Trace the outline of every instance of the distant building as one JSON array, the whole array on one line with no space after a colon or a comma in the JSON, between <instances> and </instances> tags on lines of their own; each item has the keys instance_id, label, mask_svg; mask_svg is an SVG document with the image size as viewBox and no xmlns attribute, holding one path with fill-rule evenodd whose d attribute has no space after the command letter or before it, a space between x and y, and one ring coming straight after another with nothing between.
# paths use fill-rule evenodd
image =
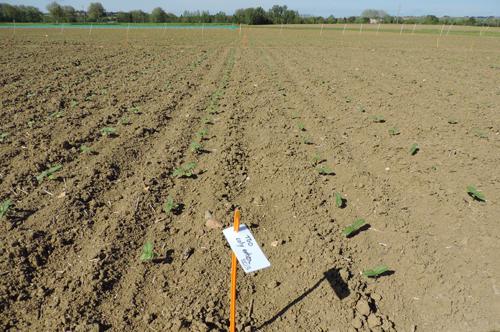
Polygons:
<instances>
[{"instance_id":1,"label":"distant building","mask_svg":"<svg viewBox=\"0 0 500 332\"><path fill-rule=\"evenodd\" d=\"M383 21L382 19L374 18L370 18L369 21L370 24L375 24L382 23Z\"/></svg>"}]
</instances>

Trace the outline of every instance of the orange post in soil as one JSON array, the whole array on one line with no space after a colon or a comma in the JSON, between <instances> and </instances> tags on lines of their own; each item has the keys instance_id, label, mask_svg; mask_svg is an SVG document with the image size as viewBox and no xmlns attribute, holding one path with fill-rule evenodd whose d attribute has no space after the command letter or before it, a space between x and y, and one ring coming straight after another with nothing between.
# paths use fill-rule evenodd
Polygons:
<instances>
[{"instance_id":1,"label":"orange post in soil","mask_svg":"<svg viewBox=\"0 0 500 332\"><path fill-rule=\"evenodd\" d=\"M231 272L231 292L230 315L230 332L235 332L236 322L236 290L237 268L237 260L236 256L233 251L232 255ZM239 231L240 217L240 211L236 208L234 215L234 231L237 232Z\"/></svg>"}]
</instances>

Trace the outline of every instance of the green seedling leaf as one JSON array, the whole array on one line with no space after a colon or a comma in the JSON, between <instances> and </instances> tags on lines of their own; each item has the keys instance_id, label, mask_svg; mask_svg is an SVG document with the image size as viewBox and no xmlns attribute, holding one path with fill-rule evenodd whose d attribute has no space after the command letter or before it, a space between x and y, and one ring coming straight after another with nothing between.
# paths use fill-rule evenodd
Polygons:
<instances>
[{"instance_id":1,"label":"green seedling leaf","mask_svg":"<svg viewBox=\"0 0 500 332\"><path fill-rule=\"evenodd\" d=\"M344 203L343 204L343 199L340 193L336 192L338 193L335 193L335 201L336 205L338 208L342 208Z\"/></svg>"},{"instance_id":2,"label":"green seedling leaf","mask_svg":"<svg viewBox=\"0 0 500 332\"><path fill-rule=\"evenodd\" d=\"M173 176L180 178L187 177L192 177L194 174L194 170L197 166L198 165L194 162L192 162L175 169L173 173Z\"/></svg>"},{"instance_id":3,"label":"green seedling leaf","mask_svg":"<svg viewBox=\"0 0 500 332\"><path fill-rule=\"evenodd\" d=\"M111 127L105 127L100 130L100 131L103 136L109 136L111 135L116 134L117 130L115 128Z\"/></svg>"},{"instance_id":4,"label":"green seedling leaf","mask_svg":"<svg viewBox=\"0 0 500 332\"><path fill-rule=\"evenodd\" d=\"M72 108L76 108L74 107L78 106L78 101L74 99L73 98L70 104Z\"/></svg>"},{"instance_id":5,"label":"green seedling leaf","mask_svg":"<svg viewBox=\"0 0 500 332\"><path fill-rule=\"evenodd\" d=\"M312 159L311 164L312 162L312 166L316 166L320 163L321 163L323 159L322 158L319 154L315 154Z\"/></svg>"},{"instance_id":6,"label":"green seedling leaf","mask_svg":"<svg viewBox=\"0 0 500 332\"><path fill-rule=\"evenodd\" d=\"M93 149L92 149L89 147L85 145L82 145L80 148L80 152L85 154L89 154L93 153Z\"/></svg>"},{"instance_id":7,"label":"green seedling leaf","mask_svg":"<svg viewBox=\"0 0 500 332\"><path fill-rule=\"evenodd\" d=\"M207 117L209 116L205 117L202 119L202 123L206 125L213 124L213 122L211 118L212 117Z\"/></svg>"},{"instance_id":8,"label":"green seedling leaf","mask_svg":"<svg viewBox=\"0 0 500 332\"><path fill-rule=\"evenodd\" d=\"M201 140L203 140L208 134L208 130L206 129L205 129L198 131L196 134L197 138Z\"/></svg>"},{"instance_id":9,"label":"green seedling leaf","mask_svg":"<svg viewBox=\"0 0 500 332\"><path fill-rule=\"evenodd\" d=\"M0 143L3 143L4 141L10 134L6 132L2 132L1 134L0 132Z\"/></svg>"},{"instance_id":10,"label":"green seedling leaf","mask_svg":"<svg viewBox=\"0 0 500 332\"><path fill-rule=\"evenodd\" d=\"M172 197L170 196L169 196L163 207L164 212L168 215L177 209L178 209L179 205L180 204L175 203Z\"/></svg>"},{"instance_id":11,"label":"green seedling leaf","mask_svg":"<svg viewBox=\"0 0 500 332\"><path fill-rule=\"evenodd\" d=\"M389 269L388 267L384 265L381 265L374 268L367 270L363 271L363 275L367 277L375 278L390 270Z\"/></svg>"},{"instance_id":12,"label":"green seedling leaf","mask_svg":"<svg viewBox=\"0 0 500 332\"><path fill-rule=\"evenodd\" d=\"M419 150L420 149L417 143L415 143L411 146L410 151L410 155L415 155Z\"/></svg>"},{"instance_id":13,"label":"green seedling leaf","mask_svg":"<svg viewBox=\"0 0 500 332\"><path fill-rule=\"evenodd\" d=\"M357 219L354 223L347 227L342 231L342 234L347 237L348 237L352 234L357 231L366 223L364 219Z\"/></svg>"},{"instance_id":14,"label":"green seedling leaf","mask_svg":"<svg viewBox=\"0 0 500 332\"><path fill-rule=\"evenodd\" d=\"M303 143L307 145L309 145L313 144L312 140L308 137L304 137L303 139Z\"/></svg>"},{"instance_id":15,"label":"green seedling leaf","mask_svg":"<svg viewBox=\"0 0 500 332\"><path fill-rule=\"evenodd\" d=\"M139 114L141 113L139 108L135 107L131 107L133 108L128 109L128 111L135 114Z\"/></svg>"},{"instance_id":16,"label":"green seedling leaf","mask_svg":"<svg viewBox=\"0 0 500 332\"><path fill-rule=\"evenodd\" d=\"M54 174L62 169L62 165L58 164L46 170L37 176L36 177L37 181L40 183L46 178L52 180L55 178Z\"/></svg>"},{"instance_id":17,"label":"green seedling leaf","mask_svg":"<svg viewBox=\"0 0 500 332\"><path fill-rule=\"evenodd\" d=\"M479 129L474 129L474 133L477 137L482 138L488 138L488 134L484 132Z\"/></svg>"},{"instance_id":18,"label":"green seedling leaf","mask_svg":"<svg viewBox=\"0 0 500 332\"><path fill-rule=\"evenodd\" d=\"M305 130L305 125L302 123L298 123L298 124L297 126L300 131L305 131L306 129Z\"/></svg>"},{"instance_id":19,"label":"green seedling leaf","mask_svg":"<svg viewBox=\"0 0 500 332\"><path fill-rule=\"evenodd\" d=\"M471 185L470 184L467 188L467 192L470 196L479 201L485 202L486 200L485 195L481 192L478 191L475 186Z\"/></svg>"},{"instance_id":20,"label":"green seedling leaf","mask_svg":"<svg viewBox=\"0 0 500 332\"><path fill-rule=\"evenodd\" d=\"M332 169L330 167L326 166L321 166L317 168L318 173L321 175L333 175L334 173Z\"/></svg>"},{"instance_id":21,"label":"green seedling leaf","mask_svg":"<svg viewBox=\"0 0 500 332\"><path fill-rule=\"evenodd\" d=\"M130 118L129 118L126 116L125 116L120 119L120 123L123 125L127 125L131 124L131 122Z\"/></svg>"},{"instance_id":22,"label":"green seedling leaf","mask_svg":"<svg viewBox=\"0 0 500 332\"><path fill-rule=\"evenodd\" d=\"M64 116L64 113L61 111L57 111L55 112L54 112L49 115L51 119L52 118L60 118Z\"/></svg>"},{"instance_id":23,"label":"green seedling leaf","mask_svg":"<svg viewBox=\"0 0 500 332\"><path fill-rule=\"evenodd\" d=\"M395 127L393 127L388 130L388 131L390 135L395 136L400 134L400 131Z\"/></svg>"},{"instance_id":24,"label":"green seedling leaf","mask_svg":"<svg viewBox=\"0 0 500 332\"><path fill-rule=\"evenodd\" d=\"M145 262L150 261L154 259L156 255L154 252L153 243L149 241L144 244L141 256L140 257L141 261Z\"/></svg>"},{"instance_id":25,"label":"green seedling leaf","mask_svg":"<svg viewBox=\"0 0 500 332\"><path fill-rule=\"evenodd\" d=\"M382 116L376 115L372 117L372 121L376 123L384 123L385 121L384 117Z\"/></svg>"},{"instance_id":26,"label":"green seedling leaf","mask_svg":"<svg viewBox=\"0 0 500 332\"><path fill-rule=\"evenodd\" d=\"M357 111L361 113L365 113L365 109L361 106L358 106L357 109Z\"/></svg>"},{"instance_id":27,"label":"green seedling leaf","mask_svg":"<svg viewBox=\"0 0 500 332\"><path fill-rule=\"evenodd\" d=\"M203 147L201 143L196 142L192 142L190 145L190 151L194 153L199 154L203 151Z\"/></svg>"},{"instance_id":28,"label":"green seedling leaf","mask_svg":"<svg viewBox=\"0 0 500 332\"><path fill-rule=\"evenodd\" d=\"M36 121L34 120L30 120L29 122L28 120L28 124L27 122L29 128L33 128L36 123Z\"/></svg>"},{"instance_id":29,"label":"green seedling leaf","mask_svg":"<svg viewBox=\"0 0 500 332\"><path fill-rule=\"evenodd\" d=\"M4 200L0 205L0 219L2 219L7 213L11 205L11 201L8 199L6 200Z\"/></svg>"}]
</instances>

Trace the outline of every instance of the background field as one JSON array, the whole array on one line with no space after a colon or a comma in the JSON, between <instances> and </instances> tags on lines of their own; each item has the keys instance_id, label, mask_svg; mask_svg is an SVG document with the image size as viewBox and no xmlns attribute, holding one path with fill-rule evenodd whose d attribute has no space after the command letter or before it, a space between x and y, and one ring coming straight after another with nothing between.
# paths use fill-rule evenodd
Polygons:
<instances>
[{"instance_id":1,"label":"background field","mask_svg":"<svg viewBox=\"0 0 500 332\"><path fill-rule=\"evenodd\" d=\"M205 227L205 211L210 211L225 227L230 225L233 208L238 207L272 264L272 268L250 275L239 274L238 328L247 331L489 331L500 329L500 223L500 182L498 168L500 161L500 39L490 35L409 33L342 30L256 28L239 30L122 30L36 29L0 30L0 133L9 133L0 144L0 201L11 199L14 205L0 223L0 325L4 330L141 331L225 331L228 325L230 252L220 230ZM340 232L357 218L364 218L370 226L347 240ZM176 167L196 160L196 178L181 179L171 176ZM141 246L150 239L160 257L153 263L140 262ZM386 263L392 272L378 279L366 279L359 271ZM64 165L56 179L39 182L34 177L55 163ZM191 153L189 146L201 129L208 129L202 154ZM161 208L169 195L184 206L178 215L164 213ZM474 201L465 190L471 183L486 194L486 203ZM335 206L334 192L341 192L347 202L342 210ZM336 175L321 176L314 163L332 168ZM116 128L116 136L106 137L99 132L104 127ZM416 142L421 150L413 157L408 150ZM387 131L395 126L401 133L392 137ZM95 152L80 153L83 145ZM374 117L384 117L385 123L374 122Z\"/></svg>"}]
</instances>

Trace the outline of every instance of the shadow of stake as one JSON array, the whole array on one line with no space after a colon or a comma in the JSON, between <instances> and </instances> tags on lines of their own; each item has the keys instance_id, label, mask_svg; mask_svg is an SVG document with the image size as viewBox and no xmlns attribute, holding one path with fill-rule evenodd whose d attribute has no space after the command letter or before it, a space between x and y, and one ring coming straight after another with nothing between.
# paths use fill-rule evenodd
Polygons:
<instances>
[{"instance_id":1,"label":"shadow of stake","mask_svg":"<svg viewBox=\"0 0 500 332\"><path fill-rule=\"evenodd\" d=\"M290 309L305 298L310 294L317 288L318 288L323 281L327 280L329 284L335 293L337 297L341 300L349 296L350 295L350 291L346 282L341 277L339 272L337 268L333 268L323 273L325 275L312 286L299 296L287 305L274 316L270 319L266 321L261 325L257 329L259 330L271 324L286 313Z\"/></svg>"}]
</instances>

